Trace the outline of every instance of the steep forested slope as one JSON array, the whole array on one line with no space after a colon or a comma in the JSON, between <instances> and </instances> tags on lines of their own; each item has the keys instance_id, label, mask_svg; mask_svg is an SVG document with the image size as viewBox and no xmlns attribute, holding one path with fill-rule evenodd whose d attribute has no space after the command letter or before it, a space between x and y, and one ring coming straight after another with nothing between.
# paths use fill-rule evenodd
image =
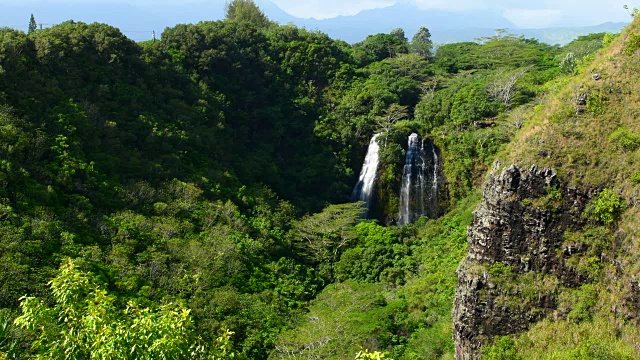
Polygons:
<instances>
[{"instance_id":1,"label":"steep forested slope","mask_svg":"<svg viewBox=\"0 0 640 360\"><path fill-rule=\"evenodd\" d=\"M177 27L166 31L161 42L136 45L109 25L68 23L27 35L3 28L0 77L2 102L2 189L3 219L1 308L12 309L3 317L11 319L23 294L49 296L46 284L64 257L80 259L84 270L97 274L100 281L120 298L155 303L181 299L193 310L199 332L209 339L229 327L236 333L237 350L249 358L263 357L272 336L284 322L288 313L312 297L323 283L308 265L296 259L285 235L300 210L319 209L329 200L344 197L332 151L314 138L313 125L322 107L316 103L346 57L339 45L323 35L292 28L275 28L272 32L260 31L249 23L227 21ZM273 282L282 282L283 288L277 290ZM300 206L298 210L282 197Z\"/></svg>"}]
</instances>

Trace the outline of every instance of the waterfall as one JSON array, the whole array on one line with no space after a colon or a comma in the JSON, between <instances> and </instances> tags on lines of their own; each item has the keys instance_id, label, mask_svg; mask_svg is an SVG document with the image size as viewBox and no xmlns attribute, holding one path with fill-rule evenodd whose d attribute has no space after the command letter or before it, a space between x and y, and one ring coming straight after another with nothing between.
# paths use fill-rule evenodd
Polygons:
<instances>
[{"instance_id":1,"label":"waterfall","mask_svg":"<svg viewBox=\"0 0 640 360\"><path fill-rule=\"evenodd\" d=\"M435 146L432 142L426 139L420 140L418 135L414 133L409 136L400 194L400 201L398 221L399 226L413 222L422 216L428 216L432 218L438 217L438 200L437 202L439 172L438 165L438 158Z\"/></svg>"},{"instance_id":2,"label":"waterfall","mask_svg":"<svg viewBox=\"0 0 640 360\"><path fill-rule=\"evenodd\" d=\"M365 159L359 178L359 180L354 188L352 195L352 201L364 201L368 213L370 208L374 185L376 178L379 161L379 147L377 140L380 134L375 134L370 141ZM364 215L366 218L366 211Z\"/></svg>"},{"instance_id":3,"label":"waterfall","mask_svg":"<svg viewBox=\"0 0 640 360\"><path fill-rule=\"evenodd\" d=\"M436 148L432 141L430 142L432 151L433 166L432 181L432 188L430 194L430 203L432 211L437 215L438 209L438 184L439 176L438 171L439 171L438 167L439 159L437 155Z\"/></svg>"}]
</instances>

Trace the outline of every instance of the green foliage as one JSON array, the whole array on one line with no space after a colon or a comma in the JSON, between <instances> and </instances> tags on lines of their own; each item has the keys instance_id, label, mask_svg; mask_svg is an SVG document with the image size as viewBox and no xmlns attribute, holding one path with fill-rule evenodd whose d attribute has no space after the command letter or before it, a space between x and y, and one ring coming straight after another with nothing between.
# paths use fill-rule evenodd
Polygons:
<instances>
[{"instance_id":1,"label":"green foliage","mask_svg":"<svg viewBox=\"0 0 640 360\"><path fill-rule=\"evenodd\" d=\"M578 299L568 315L569 320L578 322L582 321L591 320L593 314L592 309L597 303L598 299L598 289L592 284L585 284L580 287L580 289L576 290L575 295Z\"/></svg>"},{"instance_id":2,"label":"green foliage","mask_svg":"<svg viewBox=\"0 0 640 360\"><path fill-rule=\"evenodd\" d=\"M581 343L574 349L567 352L565 359L570 360L603 360L626 359L631 359L631 357L619 354L617 350L611 349L610 345L601 343L597 341L590 340Z\"/></svg>"},{"instance_id":3,"label":"green foliage","mask_svg":"<svg viewBox=\"0 0 640 360\"><path fill-rule=\"evenodd\" d=\"M329 280L333 279L333 265L339 260L340 254L350 246L358 238L354 226L359 220L363 212L362 203L348 203L338 205L330 205L321 212L307 216L295 222L289 235L294 246L300 254L305 256L311 264L321 265L322 276Z\"/></svg>"},{"instance_id":4,"label":"green foliage","mask_svg":"<svg viewBox=\"0 0 640 360\"><path fill-rule=\"evenodd\" d=\"M622 212L625 210L626 206L624 199L614 191L610 189L604 189L590 201L585 210L585 212L589 219L600 222L606 225L610 225L617 221Z\"/></svg>"},{"instance_id":5,"label":"green foliage","mask_svg":"<svg viewBox=\"0 0 640 360\"><path fill-rule=\"evenodd\" d=\"M452 124L460 128L466 127L479 120L497 115L497 105L490 100L488 95L484 89L483 83L474 83L466 86L459 90L453 97L450 115Z\"/></svg>"},{"instance_id":6,"label":"green foliage","mask_svg":"<svg viewBox=\"0 0 640 360\"><path fill-rule=\"evenodd\" d=\"M640 135L634 133L624 128L620 128L615 131L609 136L610 140L620 149L628 152L634 151L640 147Z\"/></svg>"},{"instance_id":7,"label":"green foliage","mask_svg":"<svg viewBox=\"0 0 640 360\"><path fill-rule=\"evenodd\" d=\"M374 284L364 284L352 281L330 285L310 304L308 313L303 316L295 329L282 332L277 341L275 349L270 357L275 359L295 357L311 357L327 359L341 359L347 356L352 356L365 347L371 351L379 351L385 349L392 341L393 324L389 321L397 311L402 309L402 301L389 302L384 297L382 287Z\"/></svg>"},{"instance_id":8,"label":"green foliage","mask_svg":"<svg viewBox=\"0 0 640 360\"><path fill-rule=\"evenodd\" d=\"M21 303L22 315L15 319L15 324L26 330L34 333L35 339L31 345L36 359L103 359L124 358L149 359L224 358L234 356L228 351L231 332L227 332L220 338L211 353L201 344L201 339L195 335L192 320L188 310L179 305L167 304L156 310L141 307L130 301L124 310L117 309L114 298L96 284L90 275L79 270L74 262L69 259L62 264L58 276L51 281L50 285L55 303L54 307L49 307L43 302L33 297L24 298Z\"/></svg>"},{"instance_id":9,"label":"green foliage","mask_svg":"<svg viewBox=\"0 0 640 360\"><path fill-rule=\"evenodd\" d=\"M588 65L592 60L591 56L597 51L603 47L607 46L612 41L613 35L608 33L597 33L581 36L580 36L562 48L562 53L558 57L560 65L560 69L563 73L570 74L575 74L578 70L578 66L582 64Z\"/></svg>"},{"instance_id":10,"label":"green foliage","mask_svg":"<svg viewBox=\"0 0 640 360\"><path fill-rule=\"evenodd\" d=\"M506 336L498 337L490 347L483 348L482 353L482 360L518 360L522 359L518 352L514 340L510 337Z\"/></svg>"},{"instance_id":11,"label":"green foliage","mask_svg":"<svg viewBox=\"0 0 640 360\"><path fill-rule=\"evenodd\" d=\"M533 205L552 211L556 211L562 204L564 199L561 191L556 187L547 186L545 189L546 194L543 196L534 200Z\"/></svg>"},{"instance_id":12,"label":"green foliage","mask_svg":"<svg viewBox=\"0 0 640 360\"><path fill-rule=\"evenodd\" d=\"M5 309L0 309L0 359L5 360L12 358L16 358L18 353L18 338L15 330L10 319L10 312Z\"/></svg>"},{"instance_id":13,"label":"green foliage","mask_svg":"<svg viewBox=\"0 0 640 360\"><path fill-rule=\"evenodd\" d=\"M393 244L396 240L395 236L389 229L368 221L356 224L356 231L358 235L358 243L356 247L346 250L336 264L336 280L341 281L348 279L371 282L378 282L389 281L394 285L404 283L404 274L411 263L406 258L410 251L400 244Z\"/></svg>"},{"instance_id":14,"label":"green foliage","mask_svg":"<svg viewBox=\"0 0 640 360\"><path fill-rule=\"evenodd\" d=\"M477 48L478 63L477 67L494 68L508 67L513 68L525 67L531 65L547 66L551 62L554 55L554 51L549 49L550 45L542 44L534 39L526 39L521 36L517 36L503 32L499 32L495 36L479 39L483 46Z\"/></svg>"},{"instance_id":15,"label":"green foliage","mask_svg":"<svg viewBox=\"0 0 640 360\"><path fill-rule=\"evenodd\" d=\"M592 227L588 226L578 232L570 232L568 230L565 234L565 239L568 243L573 245L582 246L586 251L572 256L568 259L568 263L581 275L590 280L596 280L600 279L607 265L602 259L606 256L611 245L614 240L610 228L603 226Z\"/></svg>"},{"instance_id":16,"label":"green foliage","mask_svg":"<svg viewBox=\"0 0 640 360\"><path fill-rule=\"evenodd\" d=\"M448 72L454 74L466 70L470 70L478 65L478 52L481 45L475 42L463 42L461 43L446 44L439 46L433 60L434 65Z\"/></svg>"},{"instance_id":17,"label":"green foliage","mask_svg":"<svg viewBox=\"0 0 640 360\"><path fill-rule=\"evenodd\" d=\"M394 28L390 33L390 35L392 35L399 39L402 42L406 44L408 44L408 40L406 37L404 30L401 28Z\"/></svg>"},{"instance_id":18,"label":"green foliage","mask_svg":"<svg viewBox=\"0 0 640 360\"><path fill-rule=\"evenodd\" d=\"M253 0L233 0L225 2L225 17L227 20L231 20L243 22L248 22L259 28L270 26L272 24L269 20L255 3Z\"/></svg>"},{"instance_id":19,"label":"green foliage","mask_svg":"<svg viewBox=\"0 0 640 360\"><path fill-rule=\"evenodd\" d=\"M624 47L624 52L625 54L630 56L634 54L640 47L640 34L630 33Z\"/></svg>"},{"instance_id":20,"label":"green foliage","mask_svg":"<svg viewBox=\"0 0 640 360\"><path fill-rule=\"evenodd\" d=\"M635 18L639 13L639 9L634 7L630 12L629 10L629 6L626 4L622 7L629 12L629 15L633 18Z\"/></svg>"},{"instance_id":21,"label":"green foliage","mask_svg":"<svg viewBox=\"0 0 640 360\"><path fill-rule=\"evenodd\" d=\"M433 43L432 43L430 31L425 27L421 26L414 35L411 42L411 51L416 54L425 58L431 58L432 54Z\"/></svg>"},{"instance_id":22,"label":"green foliage","mask_svg":"<svg viewBox=\"0 0 640 360\"><path fill-rule=\"evenodd\" d=\"M549 116L549 121L552 123L561 123L569 119L574 116L575 116L576 112L575 108L572 107L566 104L563 104L557 109Z\"/></svg>"},{"instance_id":23,"label":"green foliage","mask_svg":"<svg viewBox=\"0 0 640 360\"><path fill-rule=\"evenodd\" d=\"M607 98L602 94L598 92L594 92L588 96L586 106L587 110L593 114L598 115L603 115L606 111Z\"/></svg>"},{"instance_id":24,"label":"green foliage","mask_svg":"<svg viewBox=\"0 0 640 360\"><path fill-rule=\"evenodd\" d=\"M415 119L420 122L426 131L430 132L434 129L444 124L448 119L451 107L451 98L444 92L438 92L432 97L425 97L417 104L415 111Z\"/></svg>"},{"instance_id":25,"label":"green foliage","mask_svg":"<svg viewBox=\"0 0 640 360\"><path fill-rule=\"evenodd\" d=\"M37 30L37 24L35 18L33 14L31 14L28 26L28 29L27 34L31 34Z\"/></svg>"},{"instance_id":26,"label":"green foliage","mask_svg":"<svg viewBox=\"0 0 640 360\"><path fill-rule=\"evenodd\" d=\"M402 180L402 169L405 159L405 154L404 150L400 144L401 141L406 141L404 134L398 131L392 131L388 138L387 145L380 149L379 153L380 163L378 171L377 188L377 195L378 201L383 209L383 213L396 215L399 207L399 194L396 189L398 189Z\"/></svg>"},{"instance_id":27,"label":"green foliage","mask_svg":"<svg viewBox=\"0 0 640 360\"><path fill-rule=\"evenodd\" d=\"M495 277L509 278L513 276L512 270L511 266L505 265L504 263L500 262L494 262L496 263L492 264L488 270L489 274L490 274Z\"/></svg>"},{"instance_id":28,"label":"green foliage","mask_svg":"<svg viewBox=\"0 0 640 360\"><path fill-rule=\"evenodd\" d=\"M357 224L355 228L359 240L359 244L366 247L380 245L388 246L393 244L395 241L395 235L389 228L378 225L375 221L364 221Z\"/></svg>"},{"instance_id":29,"label":"green foliage","mask_svg":"<svg viewBox=\"0 0 640 360\"><path fill-rule=\"evenodd\" d=\"M607 248L609 243L612 241L610 229L605 226L587 226L580 231L576 232L566 231L564 237L566 241L572 244L585 245L588 247L587 253L582 254L584 257L595 258L599 259Z\"/></svg>"},{"instance_id":30,"label":"green foliage","mask_svg":"<svg viewBox=\"0 0 640 360\"><path fill-rule=\"evenodd\" d=\"M356 354L355 359L362 359L379 360L383 359L394 360L390 358L386 358L386 355L388 355L388 353L376 351L372 352L370 352L366 349L362 351L361 351Z\"/></svg>"},{"instance_id":31,"label":"green foliage","mask_svg":"<svg viewBox=\"0 0 640 360\"><path fill-rule=\"evenodd\" d=\"M560 320L553 321L545 320L537 324L528 332L519 336L513 337L516 344L517 351L522 359L575 359L601 360L606 359L632 359L636 357L636 351L631 344L627 343L616 333L634 331L633 325L624 325L620 326L612 325L608 316L597 315L591 320L579 322ZM571 336L558 336L562 334L571 334Z\"/></svg>"},{"instance_id":32,"label":"green foliage","mask_svg":"<svg viewBox=\"0 0 640 360\"><path fill-rule=\"evenodd\" d=\"M606 32L603 38L602 45L604 47L606 47L612 44L619 34L607 33Z\"/></svg>"},{"instance_id":33,"label":"green foliage","mask_svg":"<svg viewBox=\"0 0 640 360\"><path fill-rule=\"evenodd\" d=\"M387 58L393 58L400 54L404 54L408 53L408 47L406 41L393 34L378 34L376 35L370 35L363 41L354 45L354 56L359 63L364 66Z\"/></svg>"},{"instance_id":34,"label":"green foliage","mask_svg":"<svg viewBox=\"0 0 640 360\"><path fill-rule=\"evenodd\" d=\"M570 74L574 74L577 68L578 62L577 62L575 54L571 52L565 54L563 58L561 59L560 64L560 68L563 73Z\"/></svg>"},{"instance_id":35,"label":"green foliage","mask_svg":"<svg viewBox=\"0 0 640 360\"><path fill-rule=\"evenodd\" d=\"M408 327L414 330L403 351L404 357L408 359L443 358L452 357L454 350L452 337L451 314L457 281L456 270L467 251L467 227L473 219L472 212L479 200L478 193L460 202L454 210L439 219L416 225L418 233L408 239L414 246L413 253L418 265L415 275L408 278L406 285L401 288L401 293L407 300Z\"/></svg>"},{"instance_id":36,"label":"green foliage","mask_svg":"<svg viewBox=\"0 0 640 360\"><path fill-rule=\"evenodd\" d=\"M640 184L640 171L637 171L632 174L631 173L630 179L633 183Z\"/></svg>"}]
</instances>

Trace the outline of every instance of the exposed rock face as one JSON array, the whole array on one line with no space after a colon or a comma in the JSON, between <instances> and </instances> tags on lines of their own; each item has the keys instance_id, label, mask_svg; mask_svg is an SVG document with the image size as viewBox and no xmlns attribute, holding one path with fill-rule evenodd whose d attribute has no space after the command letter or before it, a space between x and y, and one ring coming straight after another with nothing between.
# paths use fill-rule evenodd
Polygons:
<instances>
[{"instance_id":1,"label":"exposed rock face","mask_svg":"<svg viewBox=\"0 0 640 360\"><path fill-rule=\"evenodd\" d=\"M583 226L581 214L591 194L563 186L558 180L554 170L532 167L525 171L515 166L508 166L499 175L491 177L485 187L483 201L474 214L474 220L468 231L468 255L458 269L458 284L453 314L456 355L457 360L480 359L479 349L495 336L511 334L525 330L533 323L541 319L557 306L553 291L544 291L549 285L537 285L540 289L523 301L522 288L491 277L491 267L499 261L515 280L519 276L526 276L530 279L540 279L539 284L559 284L569 287L579 286L585 280L566 264L566 257L581 250L563 246L563 236L566 230L578 229Z\"/></svg>"}]
</instances>

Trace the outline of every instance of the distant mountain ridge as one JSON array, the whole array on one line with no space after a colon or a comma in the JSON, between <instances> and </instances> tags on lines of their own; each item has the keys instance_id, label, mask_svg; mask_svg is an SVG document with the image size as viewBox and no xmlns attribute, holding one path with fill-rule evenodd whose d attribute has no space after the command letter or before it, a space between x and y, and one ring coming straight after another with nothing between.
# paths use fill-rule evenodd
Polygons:
<instances>
[{"instance_id":1,"label":"distant mountain ridge","mask_svg":"<svg viewBox=\"0 0 640 360\"><path fill-rule=\"evenodd\" d=\"M361 41L368 35L379 33L387 33L396 28L403 28L409 39L422 25L429 28L435 41L442 41L438 34L457 29L472 28L486 28L490 29L505 28L512 28L516 26L501 15L491 11L476 11L452 12L440 10L425 10L409 4L397 4L386 8L366 10L352 16L341 16L334 18L321 20L309 19L302 19L295 23L311 29L317 29L327 33L332 37L339 38L351 43Z\"/></svg>"},{"instance_id":2,"label":"distant mountain ridge","mask_svg":"<svg viewBox=\"0 0 640 360\"><path fill-rule=\"evenodd\" d=\"M434 42L441 43L472 41L477 38L495 34L495 29L507 28L512 33L534 38L550 44L566 44L578 36L596 32L618 32L627 24L623 23L605 23L598 26L537 29L519 29L501 14L491 10L480 10L456 12L431 9L426 10L410 4L402 3L383 8L365 10L353 16L340 16L328 19L304 19L290 15L269 0L255 1L269 18L282 24L290 23L312 30L319 30L334 38L353 43L364 40L366 36L378 33L388 33L395 28L403 28L409 40L421 25L429 28ZM34 13L37 21L45 26L58 23L71 19L90 23L95 22L103 22L120 28L127 36L136 41L152 39L154 30L158 37L165 28L174 26L179 23L195 23L208 20L218 20L224 17L224 4L213 2L194 2L187 5L162 3L153 5L119 3L67 4L41 0L30 3L17 3L4 5L0 18L0 26L14 27L26 31L30 13Z\"/></svg>"}]
</instances>

